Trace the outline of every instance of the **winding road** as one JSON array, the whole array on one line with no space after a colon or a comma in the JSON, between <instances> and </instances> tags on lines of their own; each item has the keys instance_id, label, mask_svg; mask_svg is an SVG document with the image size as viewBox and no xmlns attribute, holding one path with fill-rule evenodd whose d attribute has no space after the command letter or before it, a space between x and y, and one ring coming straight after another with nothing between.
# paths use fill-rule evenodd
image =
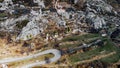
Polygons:
<instances>
[{"instance_id":1,"label":"winding road","mask_svg":"<svg viewBox=\"0 0 120 68\"><path fill-rule=\"evenodd\" d=\"M23 60L34 58L36 58L46 54L52 53L54 56L54 57L49 59L50 63L57 61L59 58L60 60L61 55L60 51L56 49L51 49L44 51L33 55L19 58L9 58L1 60L0 59L0 64L9 63ZM26 65L21 67L22 68L31 68L37 66L43 65L46 64L46 61L39 61L41 62L37 62Z\"/></svg>"}]
</instances>

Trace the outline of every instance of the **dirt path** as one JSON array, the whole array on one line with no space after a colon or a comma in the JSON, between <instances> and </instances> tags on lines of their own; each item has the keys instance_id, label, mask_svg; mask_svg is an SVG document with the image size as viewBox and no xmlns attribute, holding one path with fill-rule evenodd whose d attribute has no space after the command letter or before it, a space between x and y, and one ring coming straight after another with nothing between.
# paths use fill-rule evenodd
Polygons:
<instances>
[{"instance_id":1,"label":"dirt path","mask_svg":"<svg viewBox=\"0 0 120 68\"><path fill-rule=\"evenodd\" d=\"M92 58L88 60L81 61L74 64L86 63L96 60L98 60L105 57L111 56L112 55L117 53L115 52L111 52L111 53L103 55L99 55Z\"/></svg>"}]
</instances>

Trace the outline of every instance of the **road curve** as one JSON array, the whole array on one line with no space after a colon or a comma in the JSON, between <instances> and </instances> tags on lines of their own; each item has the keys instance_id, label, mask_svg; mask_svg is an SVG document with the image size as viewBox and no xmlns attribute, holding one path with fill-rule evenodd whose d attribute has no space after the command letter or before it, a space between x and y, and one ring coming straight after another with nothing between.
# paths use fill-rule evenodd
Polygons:
<instances>
[{"instance_id":1,"label":"road curve","mask_svg":"<svg viewBox=\"0 0 120 68\"><path fill-rule=\"evenodd\" d=\"M9 63L23 60L34 58L38 57L42 55L51 53L55 56L54 57L49 59L50 61L50 63L57 61L59 58L60 60L61 55L59 50L55 49L50 49L45 51L44 51L33 55L19 58L9 58L1 60L0 59L0 64ZM39 62L33 63L20 67L23 68L30 68L36 66L38 66L46 64L46 61L41 61Z\"/></svg>"}]
</instances>

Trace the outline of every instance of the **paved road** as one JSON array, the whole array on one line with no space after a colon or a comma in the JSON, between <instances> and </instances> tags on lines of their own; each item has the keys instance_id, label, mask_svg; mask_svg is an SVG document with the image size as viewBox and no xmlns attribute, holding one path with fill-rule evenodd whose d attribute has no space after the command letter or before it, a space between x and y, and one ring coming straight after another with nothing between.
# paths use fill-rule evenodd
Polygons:
<instances>
[{"instance_id":1,"label":"paved road","mask_svg":"<svg viewBox=\"0 0 120 68\"><path fill-rule=\"evenodd\" d=\"M57 61L59 58L60 60L61 55L59 50L55 49L50 49L45 51L44 51L37 54L36 54L29 56L18 58L9 58L1 60L0 59L0 64L9 63L19 61L33 58L33 59L42 55L49 54L50 53L54 54L54 57L49 59L50 63ZM30 68L36 66L38 66L46 64L46 61L42 61L38 62L26 65L21 67L22 68Z\"/></svg>"}]
</instances>

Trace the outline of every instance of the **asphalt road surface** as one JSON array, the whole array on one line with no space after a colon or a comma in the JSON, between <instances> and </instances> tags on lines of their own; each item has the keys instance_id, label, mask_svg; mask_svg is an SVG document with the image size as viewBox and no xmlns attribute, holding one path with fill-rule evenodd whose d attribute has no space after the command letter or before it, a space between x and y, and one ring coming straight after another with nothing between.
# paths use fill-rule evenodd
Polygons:
<instances>
[{"instance_id":1,"label":"asphalt road surface","mask_svg":"<svg viewBox=\"0 0 120 68\"><path fill-rule=\"evenodd\" d=\"M4 64L9 63L23 60L30 59L32 58L33 59L41 56L47 54L51 53L55 56L54 57L49 59L50 63L54 62L60 59L61 55L60 51L56 49L48 49L50 50L46 50L42 52L32 55L24 57L18 58L9 58L1 60L0 59L0 64L2 64L6 63ZM21 67L22 68L31 68L36 66L40 66L48 63L45 62L47 61L39 61L41 62L37 62L26 65Z\"/></svg>"}]
</instances>

